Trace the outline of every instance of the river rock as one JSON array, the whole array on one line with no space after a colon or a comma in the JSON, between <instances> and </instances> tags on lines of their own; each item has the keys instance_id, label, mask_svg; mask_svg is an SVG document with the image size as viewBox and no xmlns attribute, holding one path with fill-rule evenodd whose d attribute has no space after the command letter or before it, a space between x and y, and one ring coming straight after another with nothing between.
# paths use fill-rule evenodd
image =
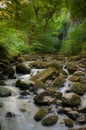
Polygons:
<instances>
[{"instance_id":1,"label":"river rock","mask_svg":"<svg viewBox=\"0 0 86 130\"><path fill-rule=\"evenodd\" d=\"M67 127L73 127L74 124L72 120L68 118L66 118L65 117L64 122Z\"/></svg>"},{"instance_id":2,"label":"river rock","mask_svg":"<svg viewBox=\"0 0 86 130\"><path fill-rule=\"evenodd\" d=\"M84 124L86 124L86 114L85 114L81 116L77 119L77 121L76 122L83 125Z\"/></svg>"},{"instance_id":3,"label":"river rock","mask_svg":"<svg viewBox=\"0 0 86 130\"><path fill-rule=\"evenodd\" d=\"M46 65L47 69L49 67L53 67L57 69L57 70L61 70L63 66L61 65L63 64L55 60L53 61L47 62Z\"/></svg>"},{"instance_id":4,"label":"river rock","mask_svg":"<svg viewBox=\"0 0 86 130\"><path fill-rule=\"evenodd\" d=\"M30 74L31 70L31 69L24 64L22 63L21 63L17 65L16 68L16 72L19 74Z\"/></svg>"},{"instance_id":5,"label":"river rock","mask_svg":"<svg viewBox=\"0 0 86 130\"><path fill-rule=\"evenodd\" d=\"M58 74L55 72L57 72L55 68L51 67L48 68L37 74L36 75L31 77L30 80L34 81L35 82L40 80L41 81L47 81L45 80L49 78L54 74Z\"/></svg>"},{"instance_id":6,"label":"river rock","mask_svg":"<svg viewBox=\"0 0 86 130\"><path fill-rule=\"evenodd\" d=\"M7 112L6 115L6 117L15 117L15 114L10 112Z\"/></svg>"},{"instance_id":7,"label":"river rock","mask_svg":"<svg viewBox=\"0 0 86 130\"><path fill-rule=\"evenodd\" d=\"M74 74L74 75L79 76L85 76L85 72L81 71L76 71Z\"/></svg>"},{"instance_id":8,"label":"river rock","mask_svg":"<svg viewBox=\"0 0 86 130\"><path fill-rule=\"evenodd\" d=\"M17 80L15 84L15 86L22 90L28 90L30 88L30 84L27 84L26 82L19 80Z\"/></svg>"},{"instance_id":9,"label":"river rock","mask_svg":"<svg viewBox=\"0 0 86 130\"><path fill-rule=\"evenodd\" d=\"M68 62L66 65L66 69L70 72L69 73L73 74L77 69L76 65L72 62Z\"/></svg>"},{"instance_id":10,"label":"river rock","mask_svg":"<svg viewBox=\"0 0 86 130\"><path fill-rule=\"evenodd\" d=\"M80 111L78 112L86 113L86 105L84 106L78 110Z\"/></svg>"},{"instance_id":11,"label":"river rock","mask_svg":"<svg viewBox=\"0 0 86 130\"><path fill-rule=\"evenodd\" d=\"M68 79L73 82L79 82L80 81L80 77L75 75L72 76Z\"/></svg>"},{"instance_id":12,"label":"river rock","mask_svg":"<svg viewBox=\"0 0 86 130\"><path fill-rule=\"evenodd\" d=\"M58 117L56 116L47 116L49 117L45 117L42 121L42 125L46 126L50 126L56 124L58 120Z\"/></svg>"},{"instance_id":13,"label":"river rock","mask_svg":"<svg viewBox=\"0 0 86 130\"><path fill-rule=\"evenodd\" d=\"M42 105L48 105L53 103L53 101L54 103L56 99L61 99L62 97L62 93L57 91L52 91L48 90L44 92L42 92L42 93L37 95L36 97L35 95L34 101L35 99L35 103Z\"/></svg>"},{"instance_id":14,"label":"river rock","mask_svg":"<svg viewBox=\"0 0 86 130\"><path fill-rule=\"evenodd\" d=\"M8 77L9 78L13 78L15 74L15 72L14 68L10 67L11 68L7 68L1 73L4 75Z\"/></svg>"},{"instance_id":15,"label":"river rock","mask_svg":"<svg viewBox=\"0 0 86 130\"><path fill-rule=\"evenodd\" d=\"M80 95L84 94L85 90L83 85L82 84L78 82L74 82L70 87L70 89L71 91L76 93L76 94Z\"/></svg>"},{"instance_id":16,"label":"river rock","mask_svg":"<svg viewBox=\"0 0 86 130\"><path fill-rule=\"evenodd\" d=\"M5 80L0 80L0 86L2 86L6 85L4 81Z\"/></svg>"},{"instance_id":17,"label":"river rock","mask_svg":"<svg viewBox=\"0 0 86 130\"><path fill-rule=\"evenodd\" d=\"M72 119L75 120L80 116L79 112L75 111L70 111L66 114Z\"/></svg>"},{"instance_id":18,"label":"river rock","mask_svg":"<svg viewBox=\"0 0 86 130\"><path fill-rule=\"evenodd\" d=\"M57 87L58 88L63 86L65 82L64 76L61 74L52 82L51 87Z\"/></svg>"},{"instance_id":19,"label":"river rock","mask_svg":"<svg viewBox=\"0 0 86 130\"><path fill-rule=\"evenodd\" d=\"M36 121L40 121L41 120L45 117L48 112L46 109L41 109L35 114L34 118Z\"/></svg>"},{"instance_id":20,"label":"river rock","mask_svg":"<svg viewBox=\"0 0 86 130\"><path fill-rule=\"evenodd\" d=\"M81 100L80 96L74 93L66 93L62 98L63 104L67 106L76 106L80 105L81 101Z\"/></svg>"},{"instance_id":21,"label":"river rock","mask_svg":"<svg viewBox=\"0 0 86 130\"><path fill-rule=\"evenodd\" d=\"M37 81L37 83L36 81L33 87L34 92L37 93L39 89L44 89L45 91L46 87L45 83L41 81Z\"/></svg>"},{"instance_id":22,"label":"river rock","mask_svg":"<svg viewBox=\"0 0 86 130\"><path fill-rule=\"evenodd\" d=\"M31 68L41 69L45 68L46 64L46 62L42 61L36 61L32 63L31 62L31 66L30 64Z\"/></svg>"},{"instance_id":23,"label":"river rock","mask_svg":"<svg viewBox=\"0 0 86 130\"><path fill-rule=\"evenodd\" d=\"M11 96L11 90L10 89L3 86L4 87L0 87L0 97L6 97Z\"/></svg>"}]
</instances>

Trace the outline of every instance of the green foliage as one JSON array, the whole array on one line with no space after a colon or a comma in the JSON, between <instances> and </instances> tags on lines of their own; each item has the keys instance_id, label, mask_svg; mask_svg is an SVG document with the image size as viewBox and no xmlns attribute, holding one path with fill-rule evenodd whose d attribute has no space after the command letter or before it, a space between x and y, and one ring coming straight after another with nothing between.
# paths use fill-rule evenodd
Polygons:
<instances>
[{"instance_id":1,"label":"green foliage","mask_svg":"<svg viewBox=\"0 0 86 130\"><path fill-rule=\"evenodd\" d=\"M63 50L65 53L74 54L79 54L80 53L85 54L86 48L86 41L85 43L86 39L86 27L85 29L86 25L86 20L82 20L84 21L80 24L73 27L72 26L72 30L71 28L68 33L68 38L67 39L63 44L62 52Z\"/></svg>"}]
</instances>

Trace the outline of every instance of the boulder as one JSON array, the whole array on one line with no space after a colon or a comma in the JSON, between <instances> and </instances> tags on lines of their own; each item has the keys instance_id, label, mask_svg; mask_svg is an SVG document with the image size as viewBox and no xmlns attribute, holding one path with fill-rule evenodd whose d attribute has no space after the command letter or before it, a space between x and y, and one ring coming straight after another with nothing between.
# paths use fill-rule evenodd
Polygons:
<instances>
[{"instance_id":1,"label":"boulder","mask_svg":"<svg viewBox=\"0 0 86 130\"><path fill-rule=\"evenodd\" d=\"M29 79L35 82L41 80L39 81L44 81L52 76L53 74L57 74L56 71L56 69L52 67L50 67L46 69L39 73L34 76L33 76Z\"/></svg>"},{"instance_id":2,"label":"boulder","mask_svg":"<svg viewBox=\"0 0 86 130\"><path fill-rule=\"evenodd\" d=\"M76 71L74 74L74 75L79 76L85 76L85 72L81 71Z\"/></svg>"},{"instance_id":3,"label":"boulder","mask_svg":"<svg viewBox=\"0 0 86 130\"><path fill-rule=\"evenodd\" d=\"M75 120L80 116L79 112L75 111L71 110L73 111L69 111L67 114L71 119Z\"/></svg>"},{"instance_id":4,"label":"boulder","mask_svg":"<svg viewBox=\"0 0 86 130\"><path fill-rule=\"evenodd\" d=\"M46 91L41 93L42 94L38 94L38 95L34 97L35 103L39 104L40 105L48 105L53 103L53 101L54 103L56 99L61 99L62 97L62 93L57 91L55 91L51 90L53 91L47 90Z\"/></svg>"},{"instance_id":5,"label":"boulder","mask_svg":"<svg viewBox=\"0 0 86 130\"><path fill-rule=\"evenodd\" d=\"M31 70L31 69L24 64L22 63L21 63L17 65L16 68L16 72L19 74L30 74Z\"/></svg>"},{"instance_id":6,"label":"boulder","mask_svg":"<svg viewBox=\"0 0 86 130\"><path fill-rule=\"evenodd\" d=\"M41 109L35 114L34 118L36 121L40 121L41 120L45 117L48 112L46 109Z\"/></svg>"},{"instance_id":7,"label":"boulder","mask_svg":"<svg viewBox=\"0 0 86 130\"><path fill-rule=\"evenodd\" d=\"M83 107L79 109L79 112L86 113L86 106L83 106Z\"/></svg>"},{"instance_id":8,"label":"boulder","mask_svg":"<svg viewBox=\"0 0 86 130\"><path fill-rule=\"evenodd\" d=\"M67 127L73 127L74 124L72 120L68 118L64 119L64 122Z\"/></svg>"},{"instance_id":9,"label":"boulder","mask_svg":"<svg viewBox=\"0 0 86 130\"><path fill-rule=\"evenodd\" d=\"M74 82L70 87L70 91L74 92L79 95L83 95L85 91L84 87L81 83L77 82Z\"/></svg>"},{"instance_id":10,"label":"boulder","mask_svg":"<svg viewBox=\"0 0 86 130\"><path fill-rule=\"evenodd\" d=\"M52 82L51 87L57 87L58 88L63 86L65 82L64 76L61 74Z\"/></svg>"},{"instance_id":11,"label":"boulder","mask_svg":"<svg viewBox=\"0 0 86 130\"><path fill-rule=\"evenodd\" d=\"M72 76L68 79L73 82L79 82L80 81L80 77L75 75Z\"/></svg>"},{"instance_id":12,"label":"boulder","mask_svg":"<svg viewBox=\"0 0 86 130\"><path fill-rule=\"evenodd\" d=\"M74 93L66 93L62 98L63 104L67 106L76 106L80 105L81 101L81 100L80 96Z\"/></svg>"},{"instance_id":13,"label":"boulder","mask_svg":"<svg viewBox=\"0 0 86 130\"><path fill-rule=\"evenodd\" d=\"M5 80L0 80L0 86L2 86L6 85L4 81Z\"/></svg>"},{"instance_id":14,"label":"boulder","mask_svg":"<svg viewBox=\"0 0 86 130\"><path fill-rule=\"evenodd\" d=\"M17 80L15 84L15 86L19 88L21 90L28 90L30 88L30 84L27 84L26 82L19 80Z\"/></svg>"},{"instance_id":15,"label":"boulder","mask_svg":"<svg viewBox=\"0 0 86 130\"><path fill-rule=\"evenodd\" d=\"M41 69L45 68L46 64L46 62L42 61L36 61L32 63L31 62L31 66L30 64L31 68Z\"/></svg>"},{"instance_id":16,"label":"boulder","mask_svg":"<svg viewBox=\"0 0 86 130\"><path fill-rule=\"evenodd\" d=\"M56 116L47 116L49 117L45 117L42 121L42 125L46 126L50 126L56 124L58 120L58 117Z\"/></svg>"},{"instance_id":17,"label":"boulder","mask_svg":"<svg viewBox=\"0 0 86 130\"><path fill-rule=\"evenodd\" d=\"M46 63L46 67L48 68L49 67L53 67L57 69L57 70L61 70L63 66L61 65L63 64L55 60L52 61L50 61Z\"/></svg>"},{"instance_id":18,"label":"boulder","mask_svg":"<svg viewBox=\"0 0 86 130\"><path fill-rule=\"evenodd\" d=\"M45 83L42 82L42 81L39 81L35 82L35 83L33 87L34 92L37 93L39 89L44 89L45 91L46 87Z\"/></svg>"},{"instance_id":19,"label":"boulder","mask_svg":"<svg viewBox=\"0 0 86 130\"><path fill-rule=\"evenodd\" d=\"M6 97L11 96L11 90L10 89L3 86L4 87L0 87L0 97Z\"/></svg>"},{"instance_id":20,"label":"boulder","mask_svg":"<svg viewBox=\"0 0 86 130\"><path fill-rule=\"evenodd\" d=\"M85 114L83 115L82 115L78 118L76 122L83 125L86 124L86 114Z\"/></svg>"},{"instance_id":21,"label":"boulder","mask_svg":"<svg viewBox=\"0 0 86 130\"><path fill-rule=\"evenodd\" d=\"M70 72L69 73L73 74L77 69L76 65L72 62L68 62L66 65L66 69Z\"/></svg>"},{"instance_id":22,"label":"boulder","mask_svg":"<svg viewBox=\"0 0 86 130\"><path fill-rule=\"evenodd\" d=\"M7 68L3 70L2 74L8 77L9 78L13 78L15 74L15 72L14 68L10 67L11 68Z\"/></svg>"}]
</instances>

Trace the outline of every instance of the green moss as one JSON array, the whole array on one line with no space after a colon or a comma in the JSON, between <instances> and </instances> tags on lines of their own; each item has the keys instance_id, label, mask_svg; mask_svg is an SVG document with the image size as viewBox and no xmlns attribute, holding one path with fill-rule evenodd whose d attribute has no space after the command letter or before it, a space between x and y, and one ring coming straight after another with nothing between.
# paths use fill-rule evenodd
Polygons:
<instances>
[{"instance_id":1,"label":"green moss","mask_svg":"<svg viewBox=\"0 0 86 130\"><path fill-rule=\"evenodd\" d=\"M46 126L50 126L56 124L58 120L58 117L56 116L49 116L45 118L42 120L42 125Z\"/></svg>"},{"instance_id":2,"label":"green moss","mask_svg":"<svg viewBox=\"0 0 86 130\"><path fill-rule=\"evenodd\" d=\"M77 82L80 81L80 78L77 76L74 75L69 78L69 80L73 82Z\"/></svg>"},{"instance_id":3,"label":"green moss","mask_svg":"<svg viewBox=\"0 0 86 130\"><path fill-rule=\"evenodd\" d=\"M35 114L34 118L36 121L40 121L41 119L45 117L48 112L46 109L41 109Z\"/></svg>"},{"instance_id":4,"label":"green moss","mask_svg":"<svg viewBox=\"0 0 86 130\"><path fill-rule=\"evenodd\" d=\"M69 119L64 119L65 125L69 127L73 127L73 121L72 120L68 118Z\"/></svg>"},{"instance_id":5,"label":"green moss","mask_svg":"<svg viewBox=\"0 0 86 130\"><path fill-rule=\"evenodd\" d=\"M75 92L77 94L82 95L83 94L85 90L84 91L84 86L80 83L78 82L77 82L73 83L73 85L71 87L71 91Z\"/></svg>"}]
</instances>

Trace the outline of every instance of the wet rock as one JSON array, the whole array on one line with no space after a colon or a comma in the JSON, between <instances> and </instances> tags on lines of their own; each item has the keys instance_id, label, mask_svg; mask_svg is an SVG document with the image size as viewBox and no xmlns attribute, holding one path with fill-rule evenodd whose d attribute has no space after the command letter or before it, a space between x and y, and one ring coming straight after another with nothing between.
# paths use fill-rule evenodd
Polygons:
<instances>
[{"instance_id":1,"label":"wet rock","mask_svg":"<svg viewBox=\"0 0 86 130\"><path fill-rule=\"evenodd\" d=\"M56 124L58 120L58 117L56 116L47 116L49 117L45 117L42 121L42 125L46 126L50 126Z\"/></svg>"},{"instance_id":2,"label":"wet rock","mask_svg":"<svg viewBox=\"0 0 86 130\"><path fill-rule=\"evenodd\" d=\"M77 69L76 65L74 63L70 62L69 61L66 65L66 69L70 72L69 73L73 74Z\"/></svg>"},{"instance_id":3,"label":"wet rock","mask_svg":"<svg viewBox=\"0 0 86 130\"><path fill-rule=\"evenodd\" d=\"M24 64L20 63L22 64L18 64L16 67L16 72L19 74L30 74L31 70L31 69Z\"/></svg>"},{"instance_id":4,"label":"wet rock","mask_svg":"<svg viewBox=\"0 0 86 130\"><path fill-rule=\"evenodd\" d=\"M0 124L0 130L1 130L1 122Z\"/></svg>"},{"instance_id":5,"label":"wet rock","mask_svg":"<svg viewBox=\"0 0 86 130\"><path fill-rule=\"evenodd\" d=\"M29 79L35 82L41 80L39 81L44 81L49 78L51 77L49 76L53 76L51 75L56 74L56 69L51 67L48 68L39 73L34 76L33 76Z\"/></svg>"},{"instance_id":6,"label":"wet rock","mask_svg":"<svg viewBox=\"0 0 86 130\"><path fill-rule=\"evenodd\" d=\"M63 104L67 106L76 106L80 105L81 101L81 100L80 96L74 93L69 93L65 94L62 98Z\"/></svg>"},{"instance_id":7,"label":"wet rock","mask_svg":"<svg viewBox=\"0 0 86 130\"><path fill-rule=\"evenodd\" d=\"M52 82L51 87L57 87L58 88L63 86L65 82L65 81L64 77L61 73L60 76L59 76Z\"/></svg>"},{"instance_id":8,"label":"wet rock","mask_svg":"<svg viewBox=\"0 0 86 130\"><path fill-rule=\"evenodd\" d=\"M55 60L53 61L47 62L46 65L47 69L49 67L53 67L57 69L57 70L61 70L63 66L61 65L63 64Z\"/></svg>"},{"instance_id":9,"label":"wet rock","mask_svg":"<svg viewBox=\"0 0 86 130\"><path fill-rule=\"evenodd\" d=\"M30 84L27 84L26 82L19 80L17 80L15 84L15 86L22 90L28 90L30 88Z\"/></svg>"},{"instance_id":10,"label":"wet rock","mask_svg":"<svg viewBox=\"0 0 86 130\"><path fill-rule=\"evenodd\" d=\"M13 78L15 74L15 72L14 68L7 68L1 73L4 75L8 77L9 78Z\"/></svg>"},{"instance_id":11,"label":"wet rock","mask_svg":"<svg viewBox=\"0 0 86 130\"><path fill-rule=\"evenodd\" d=\"M85 76L85 73L82 71L76 71L74 74L74 75L79 76Z\"/></svg>"},{"instance_id":12,"label":"wet rock","mask_svg":"<svg viewBox=\"0 0 86 130\"><path fill-rule=\"evenodd\" d=\"M4 81L2 80L0 80L0 86L2 86L6 85Z\"/></svg>"},{"instance_id":13,"label":"wet rock","mask_svg":"<svg viewBox=\"0 0 86 130\"><path fill-rule=\"evenodd\" d=\"M4 87L0 87L0 97L6 97L11 96L11 90L10 89L3 86Z\"/></svg>"},{"instance_id":14,"label":"wet rock","mask_svg":"<svg viewBox=\"0 0 86 130\"><path fill-rule=\"evenodd\" d=\"M86 106L83 106L80 110L79 108L79 112L86 113Z\"/></svg>"},{"instance_id":15,"label":"wet rock","mask_svg":"<svg viewBox=\"0 0 86 130\"><path fill-rule=\"evenodd\" d=\"M77 82L80 81L80 77L74 75L70 77L69 80L73 82Z\"/></svg>"},{"instance_id":16,"label":"wet rock","mask_svg":"<svg viewBox=\"0 0 86 130\"><path fill-rule=\"evenodd\" d=\"M61 99L62 97L62 93L61 92L46 90L48 91L43 92L40 94L36 96L35 95L34 101L35 99L35 103L42 105L48 105L53 103L53 101L54 103L56 99Z\"/></svg>"},{"instance_id":17,"label":"wet rock","mask_svg":"<svg viewBox=\"0 0 86 130\"><path fill-rule=\"evenodd\" d=\"M34 92L37 93L39 89L44 89L45 91L46 87L45 83L42 82L42 81L39 81L35 82L35 83L33 87Z\"/></svg>"},{"instance_id":18,"label":"wet rock","mask_svg":"<svg viewBox=\"0 0 86 130\"><path fill-rule=\"evenodd\" d=\"M46 62L42 61L36 61L32 63L31 62L31 66L30 64L31 68L41 69L45 68L46 64Z\"/></svg>"},{"instance_id":19,"label":"wet rock","mask_svg":"<svg viewBox=\"0 0 86 130\"><path fill-rule=\"evenodd\" d=\"M45 117L48 112L46 109L41 109L35 114L34 118L36 121L40 121L41 120Z\"/></svg>"},{"instance_id":20,"label":"wet rock","mask_svg":"<svg viewBox=\"0 0 86 130\"><path fill-rule=\"evenodd\" d=\"M59 100L59 99L55 101L56 106L59 107L57 106L62 106L62 100Z\"/></svg>"},{"instance_id":21,"label":"wet rock","mask_svg":"<svg viewBox=\"0 0 86 130\"><path fill-rule=\"evenodd\" d=\"M0 66L1 70L3 70L7 68L7 65L5 63L1 62L0 61Z\"/></svg>"},{"instance_id":22,"label":"wet rock","mask_svg":"<svg viewBox=\"0 0 86 130\"><path fill-rule=\"evenodd\" d=\"M84 124L86 124L86 114L85 114L81 116L77 119L77 121L76 122L83 125Z\"/></svg>"},{"instance_id":23,"label":"wet rock","mask_svg":"<svg viewBox=\"0 0 86 130\"><path fill-rule=\"evenodd\" d=\"M0 107L3 107L3 105L4 104L0 103Z\"/></svg>"},{"instance_id":24,"label":"wet rock","mask_svg":"<svg viewBox=\"0 0 86 130\"><path fill-rule=\"evenodd\" d=\"M81 83L77 82L74 82L70 87L70 91L74 92L79 95L83 95L85 91L84 87Z\"/></svg>"},{"instance_id":25,"label":"wet rock","mask_svg":"<svg viewBox=\"0 0 86 130\"><path fill-rule=\"evenodd\" d=\"M15 114L10 112L7 112L6 115L6 117L15 117Z\"/></svg>"},{"instance_id":26,"label":"wet rock","mask_svg":"<svg viewBox=\"0 0 86 130\"><path fill-rule=\"evenodd\" d=\"M80 116L79 112L75 111L70 111L66 114L72 119L75 120Z\"/></svg>"},{"instance_id":27,"label":"wet rock","mask_svg":"<svg viewBox=\"0 0 86 130\"><path fill-rule=\"evenodd\" d=\"M67 127L73 127L74 124L72 120L68 118L64 119L64 122Z\"/></svg>"}]
</instances>

